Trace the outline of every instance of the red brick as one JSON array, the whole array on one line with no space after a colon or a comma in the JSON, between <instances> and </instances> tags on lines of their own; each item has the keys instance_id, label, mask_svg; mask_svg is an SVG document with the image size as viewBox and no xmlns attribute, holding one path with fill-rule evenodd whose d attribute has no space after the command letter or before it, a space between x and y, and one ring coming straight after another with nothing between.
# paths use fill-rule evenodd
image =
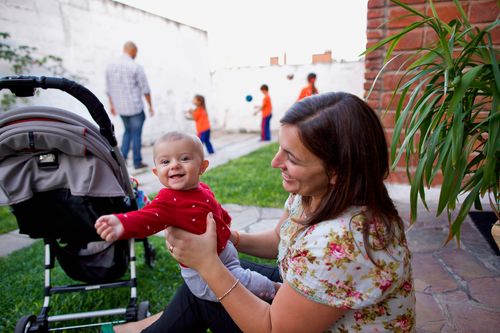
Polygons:
<instances>
[{"instance_id":1,"label":"red brick","mask_svg":"<svg viewBox=\"0 0 500 333\"><path fill-rule=\"evenodd\" d=\"M412 61L408 62L407 63L408 59L415 54L415 52L409 51L404 51L402 52L393 53L391 56L392 61L390 61L385 68L386 71L398 70L403 69ZM417 59L412 59L415 60Z\"/></svg>"},{"instance_id":2,"label":"red brick","mask_svg":"<svg viewBox=\"0 0 500 333\"><path fill-rule=\"evenodd\" d=\"M382 107L387 109L394 110L395 110L398 104L401 97L400 93L395 95L393 99L393 92L387 92L382 95ZM406 105L409 100L409 96L407 95L406 94L405 100L403 106Z\"/></svg>"},{"instance_id":3,"label":"red brick","mask_svg":"<svg viewBox=\"0 0 500 333\"><path fill-rule=\"evenodd\" d=\"M369 9L373 8L377 8L382 7L385 5L385 0L369 0L368 3L368 7Z\"/></svg>"},{"instance_id":4,"label":"red brick","mask_svg":"<svg viewBox=\"0 0 500 333\"><path fill-rule=\"evenodd\" d=\"M366 80L364 83L364 89L365 91L369 91L372 87L373 83L373 80ZM374 85L373 90L377 90L381 89L381 80L377 80Z\"/></svg>"},{"instance_id":5,"label":"red brick","mask_svg":"<svg viewBox=\"0 0 500 333\"><path fill-rule=\"evenodd\" d=\"M407 4L414 4L425 3L426 0L400 0L400 2ZM391 3L391 5L393 5L398 6L395 4Z\"/></svg>"},{"instance_id":6,"label":"red brick","mask_svg":"<svg viewBox=\"0 0 500 333\"><path fill-rule=\"evenodd\" d=\"M381 49L377 49L379 50L376 50L367 54L365 57L365 59L370 59L383 58L383 51Z\"/></svg>"},{"instance_id":7,"label":"red brick","mask_svg":"<svg viewBox=\"0 0 500 333\"><path fill-rule=\"evenodd\" d=\"M383 79L384 89L387 91L392 91L396 89L400 82L401 77L402 79L402 74L390 73L385 73L382 79Z\"/></svg>"},{"instance_id":8,"label":"red brick","mask_svg":"<svg viewBox=\"0 0 500 333\"><path fill-rule=\"evenodd\" d=\"M406 171L398 170L394 171L391 171L387 180L390 183L407 184L409 183Z\"/></svg>"},{"instance_id":9,"label":"red brick","mask_svg":"<svg viewBox=\"0 0 500 333\"><path fill-rule=\"evenodd\" d=\"M367 22L367 29L377 29L381 27L384 24L385 20L381 18L376 18L378 19L369 19Z\"/></svg>"},{"instance_id":10,"label":"red brick","mask_svg":"<svg viewBox=\"0 0 500 333\"><path fill-rule=\"evenodd\" d=\"M365 70L377 70L381 69L382 65L383 62L381 58L377 58L379 59L366 59L365 62Z\"/></svg>"},{"instance_id":11,"label":"red brick","mask_svg":"<svg viewBox=\"0 0 500 333\"><path fill-rule=\"evenodd\" d=\"M374 70L370 71L365 71L365 76L364 76L366 80L371 80L375 79L376 75L377 77L378 71Z\"/></svg>"},{"instance_id":12,"label":"red brick","mask_svg":"<svg viewBox=\"0 0 500 333\"><path fill-rule=\"evenodd\" d=\"M378 111L379 107L379 100L369 99L368 98L367 103L370 107L376 111Z\"/></svg>"},{"instance_id":13,"label":"red brick","mask_svg":"<svg viewBox=\"0 0 500 333\"><path fill-rule=\"evenodd\" d=\"M368 10L367 14L367 18L370 19L383 17L385 13L385 9L383 8L378 8L376 9L372 9Z\"/></svg>"},{"instance_id":14,"label":"red brick","mask_svg":"<svg viewBox=\"0 0 500 333\"><path fill-rule=\"evenodd\" d=\"M380 98L380 93L377 91L372 91L369 97L371 98L369 99L379 100ZM367 90L364 94L365 99L367 96L368 91Z\"/></svg>"},{"instance_id":15,"label":"red brick","mask_svg":"<svg viewBox=\"0 0 500 333\"><path fill-rule=\"evenodd\" d=\"M438 40L438 36L434 30L430 29L425 29L424 35L424 44L425 46L429 46L435 44Z\"/></svg>"},{"instance_id":16,"label":"red brick","mask_svg":"<svg viewBox=\"0 0 500 333\"><path fill-rule=\"evenodd\" d=\"M452 20L457 18L460 17L459 11L453 2L445 2L441 3L438 3L434 5L437 12L439 18L446 23L448 23ZM432 16L433 14L431 9L429 5L426 11L426 15ZM468 10L468 6L467 4L463 4L463 0L461 4L464 10L466 14Z\"/></svg>"},{"instance_id":17,"label":"red brick","mask_svg":"<svg viewBox=\"0 0 500 333\"><path fill-rule=\"evenodd\" d=\"M395 122L395 112L393 111L385 111L381 113L380 118L382 124L384 128L394 128Z\"/></svg>"},{"instance_id":18,"label":"red brick","mask_svg":"<svg viewBox=\"0 0 500 333\"><path fill-rule=\"evenodd\" d=\"M499 7L497 1L490 1L486 2L472 2L471 7L469 14L469 19L471 23L488 23L493 22L500 13Z\"/></svg>"},{"instance_id":19,"label":"red brick","mask_svg":"<svg viewBox=\"0 0 500 333\"><path fill-rule=\"evenodd\" d=\"M389 9L388 18L389 16L389 21L386 26L391 29L396 28L402 28L406 27L411 24L420 20L421 18L415 15L407 16L412 13L401 7L394 7ZM411 6L416 10L423 13L425 8L424 5Z\"/></svg>"},{"instance_id":20,"label":"red brick","mask_svg":"<svg viewBox=\"0 0 500 333\"><path fill-rule=\"evenodd\" d=\"M407 33L407 34L400 39L398 44L397 45L394 49L395 51L402 50L413 50L422 48L423 42L423 29L417 29Z\"/></svg>"},{"instance_id":21,"label":"red brick","mask_svg":"<svg viewBox=\"0 0 500 333\"><path fill-rule=\"evenodd\" d=\"M368 40L368 42L366 44L366 49L368 49L375 45L378 41L379 40Z\"/></svg>"},{"instance_id":22,"label":"red brick","mask_svg":"<svg viewBox=\"0 0 500 333\"><path fill-rule=\"evenodd\" d=\"M381 39L384 37L384 33L382 29L369 29L371 30L367 30L367 39Z\"/></svg>"}]
</instances>

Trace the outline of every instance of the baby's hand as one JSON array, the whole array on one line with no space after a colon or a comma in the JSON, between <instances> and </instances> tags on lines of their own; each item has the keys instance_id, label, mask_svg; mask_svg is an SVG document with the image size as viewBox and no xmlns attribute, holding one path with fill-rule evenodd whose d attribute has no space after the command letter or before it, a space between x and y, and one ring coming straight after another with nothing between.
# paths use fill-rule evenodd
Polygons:
<instances>
[{"instance_id":1,"label":"baby's hand","mask_svg":"<svg viewBox=\"0 0 500 333\"><path fill-rule=\"evenodd\" d=\"M113 215L104 215L99 218L96 222L95 227L97 232L102 239L106 241L111 242L118 240L123 235L124 231L123 225L117 217Z\"/></svg>"}]
</instances>

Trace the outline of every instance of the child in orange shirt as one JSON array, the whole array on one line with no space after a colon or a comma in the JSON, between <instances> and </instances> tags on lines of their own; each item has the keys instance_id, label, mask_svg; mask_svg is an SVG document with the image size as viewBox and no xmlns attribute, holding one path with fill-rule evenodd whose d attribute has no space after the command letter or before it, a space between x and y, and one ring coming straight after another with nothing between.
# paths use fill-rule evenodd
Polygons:
<instances>
[{"instance_id":1,"label":"child in orange shirt","mask_svg":"<svg viewBox=\"0 0 500 333\"><path fill-rule=\"evenodd\" d=\"M205 99L202 95L194 95L193 104L197 107L193 110L189 110L186 115L188 119L194 120L196 125L197 134L201 141L204 143L209 154L214 154L214 150L212 145L210 141L210 124L207 112L206 110Z\"/></svg>"},{"instance_id":2,"label":"child in orange shirt","mask_svg":"<svg viewBox=\"0 0 500 333\"><path fill-rule=\"evenodd\" d=\"M298 98L298 101L306 97L308 97L312 95L318 94L318 91L315 86L316 77L316 73L309 73L307 77L308 85L302 89Z\"/></svg>"},{"instance_id":3,"label":"child in orange shirt","mask_svg":"<svg viewBox=\"0 0 500 333\"><path fill-rule=\"evenodd\" d=\"M261 141L271 141L270 125L270 121L272 116L272 108L271 99L269 95L269 90L268 85L264 84L259 88L264 95L263 101L261 106L257 106L257 109L254 114L255 115L260 112L262 112L261 135Z\"/></svg>"}]
</instances>

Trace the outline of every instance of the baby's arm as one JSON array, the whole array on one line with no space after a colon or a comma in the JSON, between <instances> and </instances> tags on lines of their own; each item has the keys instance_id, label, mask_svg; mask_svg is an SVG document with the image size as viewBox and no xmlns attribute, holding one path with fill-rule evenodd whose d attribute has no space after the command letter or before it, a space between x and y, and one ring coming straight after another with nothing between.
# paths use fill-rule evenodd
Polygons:
<instances>
[{"instance_id":1,"label":"baby's arm","mask_svg":"<svg viewBox=\"0 0 500 333\"><path fill-rule=\"evenodd\" d=\"M111 242L115 241L121 237L124 233L124 229L122 224L118 218L114 215L104 215L99 218L96 222L95 227L97 232L102 239L106 241Z\"/></svg>"}]
</instances>

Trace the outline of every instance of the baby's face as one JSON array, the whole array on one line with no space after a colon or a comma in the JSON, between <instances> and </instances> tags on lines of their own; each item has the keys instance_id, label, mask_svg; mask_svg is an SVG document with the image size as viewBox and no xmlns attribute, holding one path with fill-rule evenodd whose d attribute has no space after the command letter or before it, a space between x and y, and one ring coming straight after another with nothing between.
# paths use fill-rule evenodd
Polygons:
<instances>
[{"instance_id":1,"label":"baby's face","mask_svg":"<svg viewBox=\"0 0 500 333\"><path fill-rule=\"evenodd\" d=\"M155 166L152 171L159 179L163 186L169 189L178 190L188 190L197 188L201 174L205 171L208 166L208 161L204 160L195 142L189 139L180 139L182 140L160 142L155 147Z\"/></svg>"}]
</instances>

